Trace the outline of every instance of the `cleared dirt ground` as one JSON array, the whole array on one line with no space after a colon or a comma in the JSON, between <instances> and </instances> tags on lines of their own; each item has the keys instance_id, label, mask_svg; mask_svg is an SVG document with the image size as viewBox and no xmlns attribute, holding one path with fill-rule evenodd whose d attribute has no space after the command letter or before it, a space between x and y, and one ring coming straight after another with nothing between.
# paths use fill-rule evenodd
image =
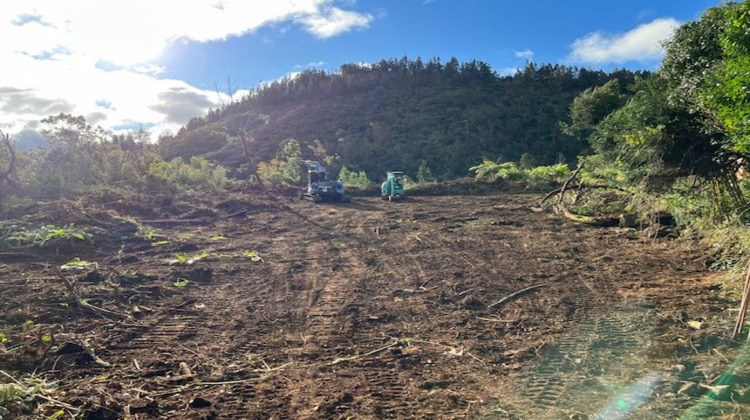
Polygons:
<instances>
[{"instance_id":1,"label":"cleared dirt ground","mask_svg":"<svg viewBox=\"0 0 750 420\"><path fill-rule=\"evenodd\" d=\"M62 242L54 246L8 248L0 252L0 330L9 339L0 350L1 384L32 375L50 389L28 398L34 411L21 414L21 404L9 403L10 418L46 418L62 408L66 419L77 413L84 419L375 419L398 418L441 419L648 419L747 418L750 383L744 348L729 339L738 299L723 288L721 274L707 270L708 250L686 242L648 240L635 230L579 224L534 208L540 195L493 192L476 195L413 196L394 204L375 197L356 197L348 204L316 204L254 191L235 191L231 195L126 198L113 194L31 207L14 222L30 228L44 224L85 226L93 236L91 240ZM59 271L59 267L75 257L97 264Z\"/></svg>"}]
</instances>

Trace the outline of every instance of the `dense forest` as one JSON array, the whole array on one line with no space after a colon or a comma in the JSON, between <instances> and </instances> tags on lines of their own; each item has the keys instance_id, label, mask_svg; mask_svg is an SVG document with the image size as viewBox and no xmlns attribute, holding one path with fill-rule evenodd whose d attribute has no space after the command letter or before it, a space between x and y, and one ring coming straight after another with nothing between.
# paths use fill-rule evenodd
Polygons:
<instances>
[{"instance_id":1,"label":"dense forest","mask_svg":"<svg viewBox=\"0 0 750 420\"><path fill-rule=\"evenodd\" d=\"M390 169L403 170L414 176L423 161L440 179L450 179L469 175L468 168L486 158L494 160L517 160L524 154L539 164L575 162L577 156L590 148L585 140L562 133L560 122L568 119L570 104L584 90L617 80L620 92L627 95L628 87L649 74L624 70L609 73L556 65L537 65L530 63L512 76L500 76L485 63L477 61L462 63L454 58L444 63L436 57L426 62L405 58L384 60L374 64L346 64L337 72L311 70L261 87L223 108L195 118L175 137L161 139L160 149L164 158L201 156L217 161L228 167L238 167L243 163L269 160L278 153L284 140L294 139L301 144L303 157L327 160L336 171L343 166L370 174L373 181ZM247 156L243 151L239 136L252 141Z\"/></svg>"}]
</instances>

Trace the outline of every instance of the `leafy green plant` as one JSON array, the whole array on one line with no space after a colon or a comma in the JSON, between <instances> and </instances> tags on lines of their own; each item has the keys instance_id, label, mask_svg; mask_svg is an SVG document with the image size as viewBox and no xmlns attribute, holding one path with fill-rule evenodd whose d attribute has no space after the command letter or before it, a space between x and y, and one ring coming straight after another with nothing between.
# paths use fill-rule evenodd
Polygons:
<instances>
[{"instance_id":1,"label":"leafy green plant","mask_svg":"<svg viewBox=\"0 0 750 420\"><path fill-rule=\"evenodd\" d=\"M502 179L510 181L519 180L527 177L526 173L514 162L505 162L499 163L486 159L480 164L469 168L470 171L475 172L475 179L487 179L491 181Z\"/></svg>"},{"instance_id":2,"label":"leafy green plant","mask_svg":"<svg viewBox=\"0 0 750 420\"><path fill-rule=\"evenodd\" d=\"M471 167L470 171L475 172L475 178L493 181L500 179L525 183L526 187L537 188L559 185L563 183L571 174L570 168L565 164L560 164L545 166L541 166L530 168L523 168L514 162L506 162L498 163L485 159L481 164Z\"/></svg>"},{"instance_id":3,"label":"leafy green plant","mask_svg":"<svg viewBox=\"0 0 750 420\"><path fill-rule=\"evenodd\" d=\"M365 171L350 171L346 166L342 166L338 176L338 180L344 183L346 187L365 188L370 187L373 183L369 179Z\"/></svg>"},{"instance_id":4,"label":"leafy green plant","mask_svg":"<svg viewBox=\"0 0 750 420\"><path fill-rule=\"evenodd\" d=\"M48 245L65 241L85 241L91 239L91 235L86 232L83 228L79 228L72 223L63 227L59 227L51 224L42 226L34 230L26 230L22 229L11 233L5 238L6 242L19 246L34 246L43 247Z\"/></svg>"},{"instance_id":5,"label":"leafy green plant","mask_svg":"<svg viewBox=\"0 0 750 420\"><path fill-rule=\"evenodd\" d=\"M164 237L157 230L138 224L137 236L149 241L154 241L159 238Z\"/></svg>"},{"instance_id":6,"label":"leafy green plant","mask_svg":"<svg viewBox=\"0 0 750 420\"><path fill-rule=\"evenodd\" d=\"M40 400L50 401L48 397L44 398L40 398L42 395L47 393L55 387L55 383L48 383L36 377L30 377L19 380L0 370L5 376L13 382L0 384L0 420L7 415L15 415L23 413L31 413L38 405ZM54 413L51 418L59 418Z\"/></svg>"},{"instance_id":7,"label":"leafy green plant","mask_svg":"<svg viewBox=\"0 0 750 420\"><path fill-rule=\"evenodd\" d=\"M192 256L185 254L176 254L174 259L166 260L165 262L170 265L191 265L196 262L208 256L208 252L204 251L197 255Z\"/></svg>"},{"instance_id":8,"label":"leafy green plant","mask_svg":"<svg viewBox=\"0 0 750 420\"><path fill-rule=\"evenodd\" d=\"M183 278L179 278L178 281L175 282L174 281L173 286L182 288L188 286L190 283L191 282L187 279Z\"/></svg>"},{"instance_id":9,"label":"leafy green plant","mask_svg":"<svg viewBox=\"0 0 750 420\"><path fill-rule=\"evenodd\" d=\"M27 389L15 383L0 384L0 419L5 418L2 416L11 414L11 411L7 408L15 409L15 406L26 402L29 393Z\"/></svg>"},{"instance_id":10,"label":"leafy green plant","mask_svg":"<svg viewBox=\"0 0 750 420\"><path fill-rule=\"evenodd\" d=\"M296 139L287 139L282 144L277 156L266 162L259 162L257 169L257 173L264 182L274 185L299 185L304 181L301 174L302 154L300 144Z\"/></svg>"},{"instance_id":11,"label":"leafy green plant","mask_svg":"<svg viewBox=\"0 0 750 420\"><path fill-rule=\"evenodd\" d=\"M67 262L60 267L60 270L65 271L79 271L84 269L93 267L95 268L99 265L95 262L91 262L83 260L82 261L79 257L75 257L75 258Z\"/></svg>"},{"instance_id":12,"label":"leafy green plant","mask_svg":"<svg viewBox=\"0 0 750 420\"><path fill-rule=\"evenodd\" d=\"M167 245L171 243L169 240L162 240L160 241L152 242L151 245L152 246L156 247L157 246Z\"/></svg>"},{"instance_id":13,"label":"leafy green plant","mask_svg":"<svg viewBox=\"0 0 750 420\"><path fill-rule=\"evenodd\" d=\"M244 251L244 256L254 262L262 262L263 260L262 258L257 251Z\"/></svg>"},{"instance_id":14,"label":"leafy green plant","mask_svg":"<svg viewBox=\"0 0 750 420\"><path fill-rule=\"evenodd\" d=\"M0 331L0 344L3 344L8 342L9 340L7 337L4 333Z\"/></svg>"},{"instance_id":15,"label":"leafy green plant","mask_svg":"<svg viewBox=\"0 0 750 420\"><path fill-rule=\"evenodd\" d=\"M429 166L428 165L426 160L422 160L422 161L417 171L417 182L421 184L425 183L429 183L437 181L437 178L433 174Z\"/></svg>"},{"instance_id":16,"label":"leafy green plant","mask_svg":"<svg viewBox=\"0 0 750 420\"><path fill-rule=\"evenodd\" d=\"M542 166L535 167L528 170L529 176L529 180L534 183L555 185L563 183L573 174L567 164L556 164L558 165Z\"/></svg>"},{"instance_id":17,"label":"leafy green plant","mask_svg":"<svg viewBox=\"0 0 750 420\"><path fill-rule=\"evenodd\" d=\"M174 192L191 190L222 192L229 182L225 168L204 158L193 156L187 164L180 158L176 158L169 161L156 160L148 167L148 173L153 188Z\"/></svg>"}]
</instances>

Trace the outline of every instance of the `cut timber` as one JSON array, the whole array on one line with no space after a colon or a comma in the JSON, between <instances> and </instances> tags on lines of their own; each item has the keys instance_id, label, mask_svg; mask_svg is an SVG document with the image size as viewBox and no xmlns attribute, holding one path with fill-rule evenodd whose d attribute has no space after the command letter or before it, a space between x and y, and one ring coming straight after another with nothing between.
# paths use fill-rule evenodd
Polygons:
<instances>
[{"instance_id":1,"label":"cut timber","mask_svg":"<svg viewBox=\"0 0 750 420\"><path fill-rule=\"evenodd\" d=\"M741 334L742 330L745 320L747 312L748 305L748 301L750 298L750 263L749 263L746 271L747 271L743 287L743 292L740 305L738 316L735 327L732 334L732 339ZM750 339L750 334L747 338Z\"/></svg>"},{"instance_id":2,"label":"cut timber","mask_svg":"<svg viewBox=\"0 0 750 420\"><path fill-rule=\"evenodd\" d=\"M620 214L616 214L596 216L587 216L579 215L572 213L566 209L563 208L562 212L565 217L576 222L583 223L595 226L608 227L612 227L619 226L620 222Z\"/></svg>"}]
</instances>

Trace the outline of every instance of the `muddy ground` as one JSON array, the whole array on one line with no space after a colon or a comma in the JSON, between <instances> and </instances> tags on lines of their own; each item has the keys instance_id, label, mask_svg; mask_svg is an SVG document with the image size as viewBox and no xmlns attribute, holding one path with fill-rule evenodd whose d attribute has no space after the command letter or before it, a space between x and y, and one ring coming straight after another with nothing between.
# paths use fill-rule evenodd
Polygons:
<instances>
[{"instance_id":1,"label":"muddy ground","mask_svg":"<svg viewBox=\"0 0 750 420\"><path fill-rule=\"evenodd\" d=\"M357 197L347 204L317 204L257 191L235 191L231 194L170 197L123 196L113 192L31 206L3 225L6 233L46 225L82 227L89 236L84 240L73 237L32 244L18 240L0 250L0 329L6 340L0 348L0 383L17 385L28 393L5 397L6 418L29 418L140 419L464 419L647 419L749 418L750 384L744 348L730 338L739 298L725 284L724 274L710 270L710 249L696 243L645 238L638 230L580 224L535 208L541 196L497 191L475 195L421 195L394 204L375 197ZM62 266L77 257L81 264Z\"/></svg>"}]
</instances>

